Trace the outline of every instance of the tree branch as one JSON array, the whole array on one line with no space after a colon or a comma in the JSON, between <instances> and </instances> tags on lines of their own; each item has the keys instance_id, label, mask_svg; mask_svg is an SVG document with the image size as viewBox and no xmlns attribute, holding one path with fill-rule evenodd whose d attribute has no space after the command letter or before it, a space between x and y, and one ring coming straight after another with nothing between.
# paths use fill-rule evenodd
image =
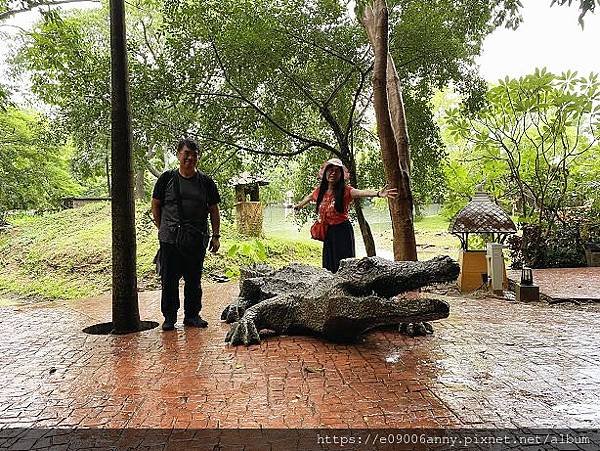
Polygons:
<instances>
[{"instance_id":1,"label":"tree branch","mask_svg":"<svg viewBox=\"0 0 600 451\"><path fill-rule=\"evenodd\" d=\"M337 52L320 45L313 41L309 41L301 36L295 34L290 31L284 27L280 31L292 37L298 41L312 46L324 52L325 53L330 55L353 66L358 66L358 63L352 60Z\"/></svg>"},{"instance_id":2,"label":"tree branch","mask_svg":"<svg viewBox=\"0 0 600 451\"><path fill-rule=\"evenodd\" d=\"M353 117L357 106L358 100L366 82L367 74L361 72L361 78L358 86L355 92L352 105L349 114L349 120L346 127L344 134L347 141L353 124ZM368 71L372 70L373 65L371 65Z\"/></svg>"},{"instance_id":3,"label":"tree branch","mask_svg":"<svg viewBox=\"0 0 600 451\"><path fill-rule=\"evenodd\" d=\"M352 75L355 71L357 69L353 68L352 68L343 79L333 90L327 99L324 103L324 106L328 106L342 87L349 81Z\"/></svg>"},{"instance_id":4,"label":"tree branch","mask_svg":"<svg viewBox=\"0 0 600 451\"><path fill-rule=\"evenodd\" d=\"M291 83L299 89L316 107L320 109L323 105L315 98L312 95L302 84L297 81L295 77L282 67L280 67L281 72L283 73L285 77L289 79Z\"/></svg>"},{"instance_id":5,"label":"tree branch","mask_svg":"<svg viewBox=\"0 0 600 451\"><path fill-rule=\"evenodd\" d=\"M146 167L152 175L153 175L157 178L161 175L161 171L160 171L156 168L148 161L146 161Z\"/></svg>"},{"instance_id":6,"label":"tree branch","mask_svg":"<svg viewBox=\"0 0 600 451\"><path fill-rule=\"evenodd\" d=\"M146 25L144 21L145 20L140 20L143 32L144 39L146 46L154 59L154 63L156 64L158 60L157 56L149 41Z\"/></svg>"},{"instance_id":7,"label":"tree branch","mask_svg":"<svg viewBox=\"0 0 600 451\"><path fill-rule=\"evenodd\" d=\"M62 4L75 3L89 2L100 3L100 0L49 0L47 1L34 1L26 2L26 6L20 9L4 11L5 12L0 13L0 21L5 20L17 14L27 12L32 10L38 7L45 6L54 6Z\"/></svg>"},{"instance_id":8,"label":"tree branch","mask_svg":"<svg viewBox=\"0 0 600 451\"><path fill-rule=\"evenodd\" d=\"M281 125L249 99L245 97L239 88L233 84L228 76L214 41L211 44L218 62L219 66L228 85L238 94L239 98L249 105L261 116L275 128L284 134L308 145L308 147L312 147L317 146L327 150L333 153L337 153L337 151L330 145L317 140L304 137L297 134L287 129Z\"/></svg>"},{"instance_id":9,"label":"tree branch","mask_svg":"<svg viewBox=\"0 0 600 451\"><path fill-rule=\"evenodd\" d=\"M285 157L289 157L301 154L307 150L312 147L321 147L320 142L316 141L306 144L297 150L290 152L285 153L260 150L247 147L235 143L210 136L197 133L191 133L189 134L203 139L212 141L216 142L236 148L238 150L246 152L264 155ZM335 155L339 155L339 152L334 150Z\"/></svg>"}]
</instances>

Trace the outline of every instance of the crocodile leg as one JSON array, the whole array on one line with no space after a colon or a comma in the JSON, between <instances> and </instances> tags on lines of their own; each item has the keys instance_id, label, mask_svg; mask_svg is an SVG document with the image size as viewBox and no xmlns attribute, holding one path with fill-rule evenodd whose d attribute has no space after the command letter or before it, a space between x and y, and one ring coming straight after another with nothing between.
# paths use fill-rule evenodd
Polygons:
<instances>
[{"instance_id":1,"label":"crocodile leg","mask_svg":"<svg viewBox=\"0 0 600 451\"><path fill-rule=\"evenodd\" d=\"M239 320L231 324L231 328L226 337L225 341L234 346L242 344L247 346L251 344L256 344L260 343L260 338L259 331L263 329L269 329L273 330L279 334L284 333L292 323L293 313L295 301L291 296L285 295L281 295L263 301L247 309Z\"/></svg>"},{"instance_id":2,"label":"crocodile leg","mask_svg":"<svg viewBox=\"0 0 600 451\"><path fill-rule=\"evenodd\" d=\"M241 297L239 297L232 302L223 311L220 319L230 324L240 319L248 308L256 303L252 300Z\"/></svg>"}]
</instances>

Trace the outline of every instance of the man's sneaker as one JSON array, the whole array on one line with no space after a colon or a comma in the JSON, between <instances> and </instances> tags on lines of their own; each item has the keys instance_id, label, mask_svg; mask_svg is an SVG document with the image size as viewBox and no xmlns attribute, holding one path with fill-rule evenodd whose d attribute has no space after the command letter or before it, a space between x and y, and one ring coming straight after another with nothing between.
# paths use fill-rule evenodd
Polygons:
<instances>
[{"instance_id":1,"label":"man's sneaker","mask_svg":"<svg viewBox=\"0 0 600 451\"><path fill-rule=\"evenodd\" d=\"M184 325L187 326L202 328L206 328L208 326L208 322L204 320L199 316L195 316L197 317L189 318L185 318L183 322Z\"/></svg>"},{"instance_id":2,"label":"man's sneaker","mask_svg":"<svg viewBox=\"0 0 600 451\"><path fill-rule=\"evenodd\" d=\"M165 320L162 325L162 330L165 331L171 331L175 329L175 321L171 320Z\"/></svg>"}]
</instances>

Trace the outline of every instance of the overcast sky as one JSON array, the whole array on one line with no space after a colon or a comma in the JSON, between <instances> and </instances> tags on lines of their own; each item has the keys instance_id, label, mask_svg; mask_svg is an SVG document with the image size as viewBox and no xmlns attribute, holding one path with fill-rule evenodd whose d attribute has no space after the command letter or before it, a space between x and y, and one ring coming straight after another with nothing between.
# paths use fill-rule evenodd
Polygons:
<instances>
[{"instance_id":1,"label":"overcast sky","mask_svg":"<svg viewBox=\"0 0 600 451\"><path fill-rule=\"evenodd\" d=\"M477 59L482 76L491 83L507 76L515 77L531 73L537 67L546 67L551 71L559 73L568 69L577 71L584 76L591 71L600 72L600 11L586 16L583 31L578 23L578 9L574 7L549 7L550 0L522 0L524 21L518 30L498 29L485 40L482 55ZM17 25L28 29L37 16L33 13L19 14L0 26L1 32L17 32L9 25ZM9 40L4 40L4 45L0 45L0 66L4 66L4 57L12 44ZM0 67L0 76L5 77L6 72Z\"/></svg>"},{"instance_id":2,"label":"overcast sky","mask_svg":"<svg viewBox=\"0 0 600 451\"><path fill-rule=\"evenodd\" d=\"M584 29L582 30L577 21L579 13L577 7L549 7L550 0L522 0L524 21L517 30L498 29L485 39L482 55L478 60L482 76L487 80L493 82L506 76L515 77L531 73L537 67L546 67L552 72L559 73L568 70L576 70L582 75L586 75L590 72L600 72L600 10L594 14L588 13L584 20Z\"/></svg>"}]
</instances>

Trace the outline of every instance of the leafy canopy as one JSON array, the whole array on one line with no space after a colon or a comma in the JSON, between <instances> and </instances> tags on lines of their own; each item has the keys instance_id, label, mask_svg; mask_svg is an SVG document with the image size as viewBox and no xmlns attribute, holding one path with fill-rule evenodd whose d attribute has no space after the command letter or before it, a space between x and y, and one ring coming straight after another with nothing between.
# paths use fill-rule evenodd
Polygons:
<instances>
[{"instance_id":1,"label":"leafy canopy","mask_svg":"<svg viewBox=\"0 0 600 451\"><path fill-rule=\"evenodd\" d=\"M560 210L571 205L586 201L585 194L590 194L599 169L600 153L600 83L597 73L582 78L574 72L568 72L558 75L536 69L535 73L516 79L507 78L488 90L486 97L487 105L474 115L460 109L451 109L447 114L448 130L453 137L464 144L463 158L468 159L467 165L480 165L480 177L493 184L506 196L519 202L523 214L552 222Z\"/></svg>"},{"instance_id":2,"label":"leafy canopy","mask_svg":"<svg viewBox=\"0 0 600 451\"><path fill-rule=\"evenodd\" d=\"M48 120L36 113L10 107L4 111L0 111L0 178L2 185L0 192L0 211L19 209L38 209L58 207L61 197L77 195L81 188L70 175L69 160L73 149L53 132Z\"/></svg>"}]
</instances>

